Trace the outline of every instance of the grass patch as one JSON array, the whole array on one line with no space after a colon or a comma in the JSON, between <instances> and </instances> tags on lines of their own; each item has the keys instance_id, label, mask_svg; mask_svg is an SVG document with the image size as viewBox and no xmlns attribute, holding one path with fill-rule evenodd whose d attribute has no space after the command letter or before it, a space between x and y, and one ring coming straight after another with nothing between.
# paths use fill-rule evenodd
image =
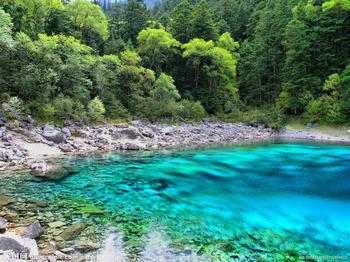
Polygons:
<instances>
[{"instance_id":1,"label":"grass patch","mask_svg":"<svg viewBox=\"0 0 350 262\"><path fill-rule=\"evenodd\" d=\"M326 135L328 135L338 137L349 137L350 135L347 131L350 130L350 122L349 124L333 125L327 124L323 124L317 125L313 127L308 127L301 119L297 118L290 118L286 126L286 129L293 130L303 131L316 132Z\"/></svg>"}]
</instances>

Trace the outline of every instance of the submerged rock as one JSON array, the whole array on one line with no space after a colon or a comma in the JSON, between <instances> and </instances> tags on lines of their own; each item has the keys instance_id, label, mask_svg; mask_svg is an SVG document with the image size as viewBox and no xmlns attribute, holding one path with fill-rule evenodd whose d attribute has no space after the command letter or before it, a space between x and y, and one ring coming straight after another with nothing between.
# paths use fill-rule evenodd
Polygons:
<instances>
[{"instance_id":1,"label":"submerged rock","mask_svg":"<svg viewBox=\"0 0 350 262\"><path fill-rule=\"evenodd\" d=\"M0 206L5 206L9 204L14 202L13 200L7 197L2 195L2 197L0 194Z\"/></svg>"},{"instance_id":2,"label":"submerged rock","mask_svg":"<svg viewBox=\"0 0 350 262\"><path fill-rule=\"evenodd\" d=\"M69 171L67 167L63 166L50 165L44 161L40 161L31 165L31 168L34 176L44 179L49 180L57 181L62 179L74 173L74 171Z\"/></svg>"},{"instance_id":3,"label":"submerged rock","mask_svg":"<svg viewBox=\"0 0 350 262\"><path fill-rule=\"evenodd\" d=\"M32 171L34 171L38 173L44 173L48 172L51 168L46 161L42 160L43 161L39 161L32 164L31 167Z\"/></svg>"},{"instance_id":4,"label":"submerged rock","mask_svg":"<svg viewBox=\"0 0 350 262\"><path fill-rule=\"evenodd\" d=\"M44 256L53 255L55 254L57 250L56 251L56 247L52 244L47 244L40 250L40 254Z\"/></svg>"},{"instance_id":5,"label":"submerged rock","mask_svg":"<svg viewBox=\"0 0 350 262\"><path fill-rule=\"evenodd\" d=\"M51 228L57 228L61 227L65 225L65 223L61 221L54 221L56 222L52 222L47 225Z\"/></svg>"},{"instance_id":6,"label":"submerged rock","mask_svg":"<svg viewBox=\"0 0 350 262\"><path fill-rule=\"evenodd\" d=\"M86 241L88 242L84 242L76 244L74 247L81 252L86 253L84 252L89 252L95 250L97 250L99 247L99 245L91 241Z\"/></svg>"},{"instance_id":7,"label":"submerged rock","mask_svg":"<svg viewBox=\"0 0 350 262\"><path fill-rule=\"evenodd\" d=\"M72 240L78 237L81 233L86 227L86 224L84 224L79 222L74 224L73 224L68 227L68 228L64 230L60 236L65 240Z\"/></svg>"}]
</instances>

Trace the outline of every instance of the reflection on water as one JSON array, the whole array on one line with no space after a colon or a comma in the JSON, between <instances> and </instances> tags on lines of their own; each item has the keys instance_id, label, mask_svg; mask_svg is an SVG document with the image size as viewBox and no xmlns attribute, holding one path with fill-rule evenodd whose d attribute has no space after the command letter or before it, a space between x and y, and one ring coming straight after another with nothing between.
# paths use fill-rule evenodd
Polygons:
<instances>
[{"instance_id":1,"label":"reflection on water","mask_svg":"<svg viewBox=\"0 0 350 262\"><path fill-rule=\"evenodd\" d=\"M159 226L165 231L175 247L189 247L203 253L211 252L209 247L213 243L225 243L221 250L226 254L249 253L262 253L266 256L277 253L286 253L286 256L313 255L306 252L313 252L321 254L350 254L350 147L334 145L298 144L269 144L264 145L185 151L150 152L126 154L108 154L62 160L74 166L76 173L59 181L39 181L28 176L20 176L17 180L4 178L0 182L1 192L24 198L46 199L55 202L67 199L80 199L108 212L104 218L118 226L123 225L123 216L139 218L133 224L139 232L132 237L141 239L149 227ZM126 240L130 240L126 234L133 234L133 230L123 228ZM102 222L92 217L84 216L84 218ZM142 227L136 227L142 223Z\"/></svg>"}]
</instances>

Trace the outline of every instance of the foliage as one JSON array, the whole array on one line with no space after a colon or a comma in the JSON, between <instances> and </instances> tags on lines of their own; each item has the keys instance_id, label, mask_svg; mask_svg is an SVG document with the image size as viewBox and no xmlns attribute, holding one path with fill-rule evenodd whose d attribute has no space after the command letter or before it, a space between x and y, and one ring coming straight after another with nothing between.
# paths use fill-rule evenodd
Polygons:
<instances>
[{"instance_id":1,"label":"foliage","mask_svg":"<svg viewBox=\"0 0 350 262\"><path fill-rule=\"evenodd\" d=\"M87 0L75 0L66 5L67 14L76 25L78 29L89 30L93 30L105 40L108 36L108 23L106 15L104 14L102 10L98 5L94 4ZM82 38L84 35L79 36Z\"/></svg>"},{"instance_id":2,"label":"foliage","mask_svg":"<svg viewBox=\"0 0 350 262\"><path fill-rule=\"evenodd\" d=\"M1 9L0 10L0 50L10 48L13 46L14 42L12 36L12 30L13 26L12 21L10 15L6 13Z\"/></svg>"},{"instance_id":3,"label":"foliage","mask_svg":"<svg viewBox=\"0 0 350 262\"><path fill-rule=\"evenodd\" d=\"M182 118L190 120L192 119L198 121L207 115L204 108L199 101L194 102L186 99L180 102L182 108L180 114Z\"/></svg>"},{"instance_id":4,"label":"foliage","mask_svg":"<svg viewBox=\"0 0 350 262\"><path fill-rule=\"evenodd\" d=\"M244 101L250 105L263 106L267 104L273 104L281 91L282 75L282 71L285 55L284 51L285 49L282 43L286 26L291 18L291 6L289 0L280 0L276 1L262 1L257 6L252 14L248 27L253 28L248 32L252 35L242 43L240 63L238 67L239 77L241 84L240 93Z\"/></svg>"},{"instance_id":5,"label":"foliage","mask_svg":"<svg viewBox=\"0 0 350 262\"><path fill-rule=\"evenodd\" d=\"M146 100L146 104L148 109L148 116L157 118L158 119L164 117L176 117L178 113L179 109L178 104L175 102L181 97L179 93L174 84L174 81L172 77L163 73L162 73L155 82L153 88L150 92L150 97Z\"/></svg>"},{"instance_id":6,"label":"foliage","mask_svg":"<svg viewBox=\"0 0 350 262\"><path fill-rule=\"evenodd\" d=\"M88 114L92 120L93 119L95 121L101 121L106 111L104 106L102 102L99 98L98 96L89 102L87 109L88 109Z\"/></svg>"},{"instance_id":7,"label":"foliage","mask_svg":"<svg viewBox=\"0 0 350 262\"><path fill-rule=\"evenodd\" d=\"M151 90L155 80L155 75L153 71L145 68L140 65L141 59L139 55L135 52L127 50L121 53L120 57L122 62L122 66L118 74L118 89L115 90L117 96L120 100L123 106L129 109L132 114L138 112L137 108L143 98L149 95L150 90Z\"/></svg>"},{"instance_id":8,"label":"foliage","mask_svg":"<svg viewBox=\"0 0 350 262\"><path fill-rule=\"evenodd\" d=\"M46 22L47 22L52 11L55 10L63 9L63 3L59 0L19 0L13 4L21 7L25 10L25 15L20 18L21 20L20 24L23 26L20 29L20 30L31 36L35 37L39 33L43 33L45 30Z\"/></svg>"},{"instance_id":9,"label":"foliage","mask_svg":"<svg viewBox=\"0 0 350 262\"><path fill-rule=\"evenodd\" d=\"M341 106L341 110L343 114L345 119L348 119L350 115L350 63L341 74L341 84L342 88L340 93L341 97L341 102L340 100Z\"/></svg>"},{"instance_id":10,"label":"foliage","mask_svg":"<svg viewBox=\"0 0 350 262\"><path fill-rule=\"evenodd\" d=\"M74 119L99 118L92 120L127 118L135 114L153 118L172 118L199 119L207 114L226 119L240 119L242 114L249 120L271 124L273 115L276 119L276 125L280 127L280 111L289 116L302 115L310 122L335 122L348 121L350 114L350 55L349 51L350 29L350 2L346 0L301 1L297 0L206 0L164 0L148 8L143 0L116 1L113 5L105 1L101 8L95 1L81 0L72 1L50 0L17 0L13 1L0 1L0 92L21 99L27 110L36 117L61 120L68 116ZM243 113L246 107L255 107L259 110ZM265 108L274 108L267 112Z\"/></svg>"},{"instance_id":11,"label":"foliage","mask_svg":"<svg viewBox=\"0 0 350 262\"><path fill-rule=\"evenodd\" d=\"M4 101L1 106L1 108L5 114L8 120L9 119L16 119L18 120L21 116L24 110L23 101L17 97L10 97Z\"/></svg>"},{"instance_id":12,"label":"foliage","mask_svg":"<svg viewBox=\"0 0 350 262\"><path fill-rule=\"evenodd\" d=\"M125 24L122 30L122 35L124 40L126 41L130 39L133 43L136 43L136 39L139 32L144 29L146 28L146 23L149 19L149 15L146 6L144 2L139 0L128 0L126 4L124 13L123 14L123 21Z\"/></svg>"},{"instance_id":13,"label":"foliage","mask_svg":"<svg viewBox=\"0 0 350 262\"><path fill-rule=\"evenodd\" d=\"M350 11L350 1L348 0L332 0L328 1L327 0L324 4L323 2L323 9L326 10L334 9Z\"/></svg>"},{"instance_id":14,"label":"foliage","mask_svg":"<svg viewBox=\"0 0 350 262\"><path fill-rule=\"evenodd\" d=\"M191 19L188 19L191 17L193 10L193 6L186 0L182 0L174 9L171 13L169 19L169 31L171 32L175 39L176 39L182 43L186 43L191 40L192 28Z\"/></svg>"},{"instance_id":15,"label":"foliage","mask_svg":"<svg viewBox=\"0 0 350 262\"><path fill-rule=\"evenodd\" d=\"M238 55L233 51L235 47L231 47L231 51L218 46L211 40L209 42L202 39L193 39L188 43L183 45L183 57L185 58L190 69L194 72L193 77L193 86L190 90L193 97L194 98L202 103L208 113L214 113L224 111L225 105L230 102L233 103L238 100L238 93L236 81L236 68ZM223 44L220 41L219 44ZM231 38L230 40L234 42Z\"/></svg>"},{"instance_id":16,"label":"foliage","mask_svg":"<svg viewBox=\"0 0 350 262\"><path fill-rule=\"evenodd\" d=\"M217 29L214 24L212 17L211 9L209 7L206 1L207 0L200 0L200 2L195 7L191 23L191 38L200 38L206 40L213 40L217 39L218 35L218 33Z\"/></svg>"},{"instance_id":17,"label":"foliage","mask_svg":"<svg viewBox=\"0 0 350 262\"><path fill-rule=\"evenodd\" d=\"M316 122L321 123L325 122L329 123L333 123L338 121L341 115L340 114L340 105L338 101L333 97L328 95L324 95L324 96L312 101L308 104L306 112L304 118L309 122Z\"/></svg>"},{"instance_id":18,"label":"foliage","mask_svg":"<svg viewBox=\"0 0 350 262\"><path fill-rule=\"evenodd\" d=\"M180 46L180 43L172 37L172 35L164 30L163 28L159 29L154 29L148 28L140 32L137 39L139 46L139 51L143 58L145 64L151 69L158 73L163 72L164 65L168 61L172 54L176 52L176 48Z\"/></svg>"},{"instance_id":19,"label":"foliage","mask_svg":"<svg viewBox=\"0 0 350 262\"><path fill-rule=\"evenodd\" d=\"M242 121L247 124L254 126L263 126L268 127L274 130L278 130L283 129L286 123L286 119L285 115L281 112L281 110L276 107L273 107L273 108L261 110L252 110L248 111L243 114Z\"/></svg>"},{"instance_id":20,"label":"foliage","mask_svg":"<svg viewBox=\"0 0 350 262\"><path fill-rule=\"evenodd\" d=\"M293 19L288 24L286 28L284 44L286 48L286 61L284 67L284 81L282 85L283 90L289 94L289 104L285 106L287 111L289 110L295 114L303 112L305 107L308 103L319 91L320 81L317 77L313 76L307 69L310 68L311 58L310 48L311 44L307 39L308 30L305 24L301 21L297 19Z\"/></svg>"},{"instance_id":21,"label":"foliage","mask_svg":"<svg viewBox=\"0 0 350 262\"><path fill-rule=\"evenodd\" d=\"M307 121L312 122L316 122L321 123L323 122L328 123L332 123L339 122L342 116L341 111L340 95L341 85L341 80L339 74L336 73L329 76L329 77L325 82L323 88L324 94L320 97L314 100L310 101L306 109L306 112L304 117Z\"/></svg>"}]
</instances>

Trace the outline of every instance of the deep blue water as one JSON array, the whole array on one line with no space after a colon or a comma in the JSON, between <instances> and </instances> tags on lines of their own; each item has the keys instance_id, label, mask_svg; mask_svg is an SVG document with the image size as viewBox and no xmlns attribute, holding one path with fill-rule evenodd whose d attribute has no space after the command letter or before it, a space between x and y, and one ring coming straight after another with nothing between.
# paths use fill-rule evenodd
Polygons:
<instances>
[{"instance_id":1,"label":"deep blue water","mask_svg":"<svg viewBox=\"0 0 350 262\"><path fill-rule=\"evenodd\" d=\"M192 247L227 241L235 246L235 253L243 252L288 253L294 255L314 255L318 254L341 255L350 255L350 147L342 145L331 145L292 143L277 143L249 146L240 146L214 149L150 152L96 155L91 157L78 157L62 160L73 166L77 173L58 181L39 181L22 175L16 183L22 183L19 189L14 183L4 179L0 183L1 191L15 195L55 201L67 199L80 199L110 212L105 219L114 222L117 226L121 224L122 216L138 216L144 225L142 230L146 233L148 227L156 225L164 229L172 240L181 239L184 244ZM119 218L113 221L117 213Z\"/></svg>"}]
</instances>

